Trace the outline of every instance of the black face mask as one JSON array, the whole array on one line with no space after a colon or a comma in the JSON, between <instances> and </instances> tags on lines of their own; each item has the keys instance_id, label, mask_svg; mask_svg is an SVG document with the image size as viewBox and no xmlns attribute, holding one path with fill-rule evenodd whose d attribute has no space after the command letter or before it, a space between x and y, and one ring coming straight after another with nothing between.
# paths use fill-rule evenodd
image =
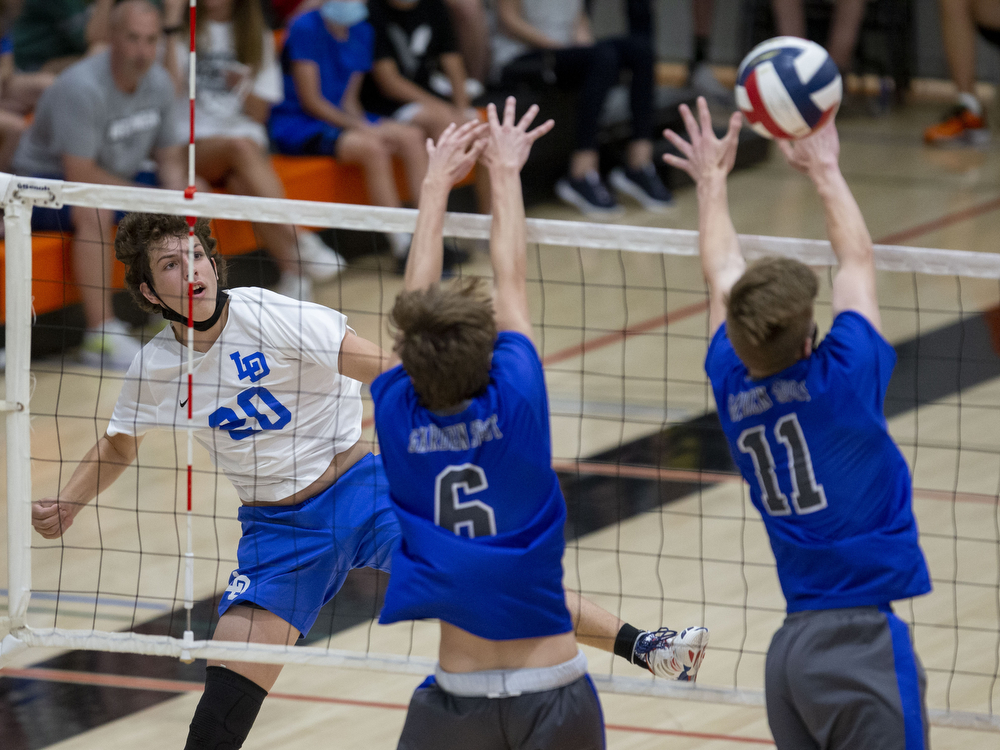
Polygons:
<instances>
[{"instance_id":1,"label":"black face mask","mask_svg":"<svg viewBox=\"0 0 1000 750\"><path fill-rule=\"evenodd\" d=\"M221 287L217 290L215 310L212 315L208 318L202 321L193 321L193 327L196 331L203 332L208 330L217 323L221 316L228 298L226 293ZM186 326L188 323L188 318L167 307L161 303L159 306L165 320L179 323ZM158 297L161 297L156 291L151 281L147 280L147 284L152 292ZM216 278L218 282L218 274L216 270ZM213 259L213 270L215 267L215 263Z\"/></svg>"}]
</instances>

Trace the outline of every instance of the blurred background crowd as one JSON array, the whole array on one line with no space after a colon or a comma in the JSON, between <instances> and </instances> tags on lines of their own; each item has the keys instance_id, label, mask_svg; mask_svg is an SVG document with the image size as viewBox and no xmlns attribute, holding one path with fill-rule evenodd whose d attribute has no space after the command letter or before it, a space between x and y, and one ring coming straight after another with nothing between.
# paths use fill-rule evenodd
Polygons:
<instances>
[{"instance_id":1,"label":"blurred background crowd","mask_svg":"<svg viewBox=\"0 0 1000 750\"><path fill-rule=\"evenodd\" d=\"M324 156L361 167L370 203L393 207L417 201L426 165L425 139L437 137L448 125L483 116L484 104L514 92L524 104L535 101L561 125L541 168L526 179L526 198L554 196L588 215L616 215L625 202L656 213L671 205L671 180L659 158L666 146L659 134L675 115L677 104L703 94L718 112L732 109L735 64L756 42L778 34L811 37L825 46L845 77L847 95L841 115L876 116L916 93L953 101L923 133L929 147L983 147L990 133L976 78L997 74L995 46L1000 45L1000 0L362 0L197 0L196 129L198 188L265 197L284 197L285 189L271 155ZM188 0L0 0L0 169L22 175L121 185L143 184L179 189L187 184L189 20ZM87 326L82 353L126 366L135 352L124 323L115 319L103 259L116 217L110 212L36 210L35 227L73 233L73 274L81 289ZM312 283L335 277L345 261L315 234L283 225L258 224L256 235L281 272L279 292L309 299ZM386 237L400 269L411 238L400 232ZM488 205L488 182L474 179L474 208Z\"/></svg>"}]
</instances>

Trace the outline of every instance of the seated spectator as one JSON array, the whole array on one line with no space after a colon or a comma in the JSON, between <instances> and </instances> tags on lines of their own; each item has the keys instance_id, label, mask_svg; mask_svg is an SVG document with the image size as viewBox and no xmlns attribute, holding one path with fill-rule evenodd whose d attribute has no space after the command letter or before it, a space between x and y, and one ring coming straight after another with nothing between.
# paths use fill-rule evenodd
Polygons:
<instances>
[{"instance_id":1,"label":"seated spectator","mask_svg":"<svg viewBox=\"0 0 1000 750\"><path fill-rule=\"evenodd\" d=\"M557 182L555 188L558 198L588 214L614 214L621 210L600 177L598 158L598 122L607 94L618 83L623 67L631 70L630 100L632 137L627 150L627 164L612 170L608 178L616 191L629 195L649 210L662 210L672 202L670 193L660 180L653 164L653 54L650 40L639 35L594 41L582 0L499 0L498 11L500 31L494 39L493 58L495 76L503 86L510 86L525 78L542 77L560 87L577 90L575 149L571 158L568 175Z\"/></svg>"},{"instance_id":2,"label":"seated spectator","mask_svg":"<svg viewBox=\"0 0 1000 750\"><path fill-rule=\"evenodd\" d=\"M370 22L375 32L374 60L371 75L362 88L362 104L372 113L416 126L435 141L447 125L479 118L471 108L463 59L458 51L451 21L442 0L371 0L369 4Z\"/></svg>"},{"instance_id":3,"label":"seated spectator","mask_svg":"<svg viewBox=\"0 0 1000 750\"><path fill-rule=\"evenodd\" d=\"M269 159L266 124L272 105L283 100L283 81L275 54L273 34L265 28L259 0L197 0L196 133L195 166L196 173L213 185L222 185L231 193L272 198L285 198L284 188ZM337 276L344 264L343 259L311 232L273 223L254 223L254 230L262 246L275 258L282 275L277 290L288 297L311 299L311 280L325 281ZM167 69L173 71L179 94L174 116L179 138L189 139L189 17L187 0L174 1L169 11L176 14L165 21L171 43L167 49Z\"/></svg>"},{"instance_id":4,"label":"seated spectator","mask_svg":"<svg viewBox=\"0 0 1000 750\"><path fill-rule=\"evenodd\" d=\"M976 32L995 46L1000 48L1000 0L939 0L942 33L950 74L958 90L956 106L946 114L942 121L926 130L923 138L928 144L942 146L984 146L990 141L990 133L982 104L974 93L976 66Z\"/></svg>"},{"instance_id":5,"label":"seated spectator","mask_svg":"<svg viewBox=\"0 0 1000 750\"><path fill-rule=\"evenodd\" d=\"M32 72L39 71L58 73L84 56L100 50L108 42L108 17L116 0L23 0L23 7L13 26L12 34L16 67L19 71Z\"/></svg>"},{"instance_id":6,"label":"seated spectator","mask_svg":"<svg viewBox=\"0 0 1000 750\"><path fill-rule=\"evenodd\" d=\"M110 48L64 70L40 97L32 124L22 137L12 165L18 174L92 183L130 186L138 184L149 158L156 160L158 183L165 188L184 189L186 181L185 152L177 137L171 114L175 86L166 70L155 62L162 24L160 12L147 0L125 0L114 7L110 17ZM80 354L86 364L126 370L140 347L138 341L130 337L125 323L113 317L111 301L111 257L109 249L114 219L113 211L73 207L68 215L74 230L71 267L82 298L87 328ZM34 213L42 229L48 219L49 228L65 228L65 217L55 210L36 209Z\"/></svg>"},{"instance_id":7,"label":"seated spectator","mask_svg":"<svg viewBox=\"0 0 1000 750\"><path fill-rule=\"evenodd\" d=\"M866 6L867 0L833 0L834 10L827 41L825 46L830 56L843 74L849 72ZM772 0L772 9L778 35L806 38L806 25L804 0Z\"/></svg>"},{"instance_id":8,"label":"seated spectator","mask_svg":"<svg viewBox=\"0 0 1000 750\"><path fill-rule=\"evenodd\" d=\"M21 135L28 127L27 115L32 111L40 95L55 79L54 74L41 72L33 73L21 73L16 71L14 65L13 44L10 36L6 34L0 38L0 171L8 171ZM0 237L4 236L0 229Z\"/></svg>"},{"instance_id":9,"label":"seated spectator","mask_svg":"<svg viewBox=\"0 0 1000 750\"><path fill-rule=\"evenodd\" d=\"M282 153L330 155L345 163L362 165L370 199L378 206L401 207L393 172L392 157L397 154L404 162L412 199L417 201L427 165L427 156L423 133L413 126L379 118L363 110L360 101L360 91L365 73L372 68L375 32L367 21L366 3L353 0L328 0L319 9L298 17L289 30L282 55L286 99L274 108L270 122L271 136ZM389 238L393 254L401 269L409 250L410 234L390 233Z\"/></svg>"},{"instance_id":10,"label":"seated spectator","mask_svg":"<svg viewBox=\"0 0 1000 750\"><path fill-rule=\"evenodd\" d=\"M458 51L451 21L442 0L372 0L369 4L370 22L375 31L374 67L362 87L362 103L367 111L419 127L425 136L436 140L448 125L479 118L478 112L469 105L472 89L480 84L467 79L462 57ZM489 180L485 170L477 170L475 176L479 210L489 213Z\"/></svg>"}]
</instances>

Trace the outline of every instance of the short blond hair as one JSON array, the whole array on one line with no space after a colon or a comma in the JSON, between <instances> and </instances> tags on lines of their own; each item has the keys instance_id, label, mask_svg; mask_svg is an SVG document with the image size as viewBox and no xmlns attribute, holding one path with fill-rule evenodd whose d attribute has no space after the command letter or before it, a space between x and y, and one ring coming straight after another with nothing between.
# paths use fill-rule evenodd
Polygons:
<instances>
[{"instance_id":1,"label":"short blond hair","mask_svg":"<svg viewBox=\"0 0 1000 750\"><path fill-rule=\"evenodd\" d=\"M737 355L750 370L770 374L788 367L800 358L804 341L810 334L813 318L813 306L818 290L817 276L809 267L798 261L784 258L764 258L750 266L732 288L726 301L727 314L726 319L728 336Z\"/></svg>"}]
</instances>

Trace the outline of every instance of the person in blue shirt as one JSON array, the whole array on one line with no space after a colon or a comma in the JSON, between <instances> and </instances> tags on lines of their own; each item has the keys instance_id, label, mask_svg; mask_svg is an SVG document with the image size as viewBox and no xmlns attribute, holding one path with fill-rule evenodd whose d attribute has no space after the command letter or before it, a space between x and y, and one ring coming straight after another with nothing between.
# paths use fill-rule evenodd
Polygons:
<instances>
[{"instance_id":1,"label":"person in blue shirt","mask_svg":"<svg viewBox=\"0 0 1000 750\"><path fill-rule=\"evenodd\" d=\"M766 662L765 685L769 724L778 748L926 748L928 739L924 674L905 623L893 614L890 602L929 593L931 584L912 508L912 483L905 459L889 433L882 405L897 356L881 334L873 245L859 208L839 168L839 138L833 123L802 140L778 143L790 165L809 176L823 203L830 242L839 264L832 283L833 328L817 347L813 307L818 287L815 273L799 261L769 257L747 267L729 214L726 181L735 159L741 116L736 112L723 139L715 137L705 99L698 98L699 122L685 105L680 108L691 142L668 130L665 134L681 155L664 157L667 163L687 172L697 184L702 269L708 286L710 342L705 365L713 390L723 431L769 536L789 614L771 642Z\"/></svg>"},{"instance_id":2,"label":"person in blue shirt","mask_svg":"<svg viewBox=\"0 0 1000 750\"><path fill-rule=\"evenodd\" d=\"M391 499L402 533L379 622L434 618L440 620L439 662L435 674L414 691L399 748L534 748L586 750L606 747L600 703L576 641L587 642L587 628L574 633L574 619L592 618L594 606L564 590L562 564L566 507L552 461L547 394L541 361L533 344L526 288L526 231L520 174L534 141L552 129L552 120L528 130L539 109L534 105L515 123L515 100L509 97L501 124L493 104L488 109L488 138L480 138L486 125L449 126L429 152L430 162L403 290L394 303L395 357L371 386L377 429ZM490 239L494 290L492 301L479 279L439 286L443 253L442 231L449 189L470 170L480 154L490 176L493 220ZM699 626L660 638L661 655L670 663L671 677L694 678L702 659L709 632ZM621 641L631 628L604 611L602 623L611 617ZM628 648L642 651L634 637Z\"/></svg>"},{"instance_id":3,"label":"person in blue shirt","mask_svg":"<svg viewBox=\"0 0 1000 750\"><path fill-rule=\"evenodd\" d=\"M360 102L360 91L365 74L372 69L374 49L374 30L366 20L368 13L366 3L356 0L328 0L317 9L299 16L290 27L282 52L285 100L273 108L269 124L271 137L281 153L296 155L329 155L344 163L360 165L364 172L370 200L375 205L393 207L402 206L394 177L392 157L397 155L404 164L412 199L418 200L427 165L423 132L417 127L378 117L364 111ZM404 233L391 233L387 236L396 259L405 259L411 237Z\"/></svg>"}]
</instances>

